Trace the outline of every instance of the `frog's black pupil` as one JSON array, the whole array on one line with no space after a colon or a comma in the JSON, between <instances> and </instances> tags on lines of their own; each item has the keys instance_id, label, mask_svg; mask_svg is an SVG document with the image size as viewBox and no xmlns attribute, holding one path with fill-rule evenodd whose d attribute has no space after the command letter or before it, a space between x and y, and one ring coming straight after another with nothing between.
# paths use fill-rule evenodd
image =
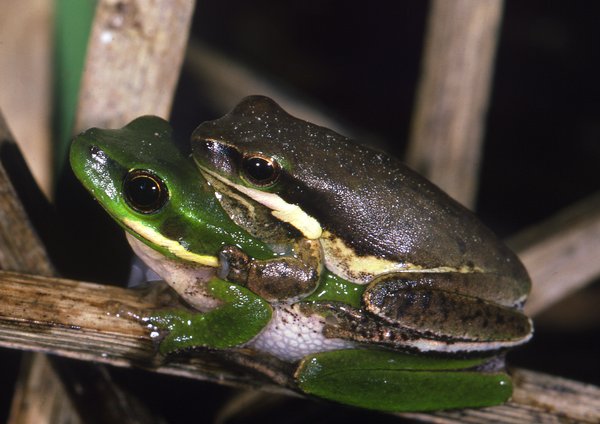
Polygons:
<instances>
[{"instance_id":1,"label":"frog's black pupil","mask_svg":"<svg viewBox=\"0 0 600 424\"><path fill-rule=\"evenodd\" d=\"M132 171L127 176L124 183L124 192L127 203L134 209L139 212L146 213L153 213L160 209L166 201L166 189L160 179L154 175L144 171Z\"/></svg>"},{"instance_id":2,"label":"frog's black pupil","mask_svg":"<svg viewBox=\"0 0 600 424\"><path fill-rule=\"evenodd\" d=\"M245 159L243 164L245 173L250 180L255 183L265 185L263 184L268 184L274 181L277 175L276 167L272 161L259 156L249 157Z\"/></svg>"}]
</instances>

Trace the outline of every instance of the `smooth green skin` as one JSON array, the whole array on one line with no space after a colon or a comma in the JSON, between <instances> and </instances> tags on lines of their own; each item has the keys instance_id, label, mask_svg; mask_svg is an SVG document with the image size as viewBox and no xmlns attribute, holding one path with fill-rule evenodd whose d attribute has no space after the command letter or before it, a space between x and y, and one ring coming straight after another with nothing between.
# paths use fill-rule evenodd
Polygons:
<instances>
[{"instance_id":1,"label":"smooth green skin","mask_svg":"<svg viewBox=\"0 0 600 424\"><path fill-rule=\"evenodd\" d=\"M187 251L199 254L214 255L225 245L236 245L254 258L267 259L275 257L271 249L265 244L234 224L222 209L211 188L199 175L192 162L178 150L172 139L172 129L167 121L153 116L145 116L136 119L120 130L92 128L78 135L72 142L70 153L70 162L75 175L113 218L127 231L165 256L174 259L178 258L163 247L151 242L124 225L125 218L140 222L169 239L178 241ZM123 182L128 172L135 169L148 170L162 179L168 190L169 200L161 210L152 214L138 213L127 204L122 193ZM96 147L100 152L91 152Z\"/></svg>"},{"instance_id":2,"label":"smooth green skin","mask_svg":"<svg viewBox=\"0 0 600 424\"><path fill-rule=\"evenodd\" d=\"M181 155L172 142L171 128L166 121L155 117L141 117L119 130L91 129L76 137L71 148L71 164L78 178L107 211L125 230L170 259L178 259L171 252L145 239L124 224L124 218L145 223L169 239L178 240L191 253L214 256L224 244L236 244L253 257L267 259L274 256L268 246L252 237L234 224L220 207L213 193L195 169L191 160ZM295 375L300 389L310 394L342 403L376 410L411 411L484 406L501 403L510 397L510 378L505 373L486 373L464 370L480 364L483 360L441 359L377 349L358 349L318 353L302 359ZM150 324L169 331L159 345L162 354L200 346L220 349L238 346L252 339L268 324L273 310L268 302L241 286L213 277L206 285L209 294L223 302L221 306L206 313L195 313L181 310L159 311L146 319ZM122 185L127 172L133 169L146 169L160 177L169 189L169 202L155 214L141 214L130 208L123 198ZM360 306L364 286L350 283L326 271L318 288L304 302L334 301L356 307Z\"/></svg>"},{"instance_id":3,"label":"smooth green skin","mask_svg":"<svg viewBox=\"0 0 600 424\"><path fill-rule=\"evenodd\" d=\"M76 176L107 211L125 230L168 258L178 260L175 255L161 246L155 244L133 231L124 224L124 218L143 223L169 239L177 240L189 252L204 255L215 255L224 244L235 244L253 256L266 259L274 256L268 246L252 237L234 224L223 211L210 188L199 176L192 163L179 152L172 140L172 130L169 124L160 118L147 116L136 119L122 129L115 130L91 129L74 138L69 158ZM251 339L270 321L272 310L268 303L248 290L215 277L206 284L209 294L223 302L221 306L206 313L192 313L178 310L157 312L146 321L162 329L168 329L169 333L160 346L161 352L165 353L194 346L203 346L225 348L239 345ZM133 169L146 169L160 177L168 188L169 200L161 210L152 214L142 214L131 208L124 199L122 191L124 178Z\"/></svg>"},{"instance_id":4,"label":"smooth green skin","mask_svg":"<svg viewBox=\"0 0 600 424\"><path fill-rule=\"evenodd\" d=\"M159 348L160 352L165 355L175 351L199 347L206 347L222 349L238 346L250 340L259 333L270 320L272 315L272 309L267 302L247 289L220 279L214 278L207 283L209 292L216 298L223 301L223 305L207 313L201 314L179 310L160 311L145 319L150 323L160 328L169 330L167 336L161 340Z\"/></svg>"},{"instance_id":5,"label":"smooth green skin","mask_svg":"<svg viewBox=\"0 0 600 424\"><path fill-rule=\"evenodd\" d=\"M482 359L449 359L429 358L379 350L340 350L310 355L302 360L296 373L299 387L307 393L338 402L359 407L384 411L428 411L433 410L491 406L505 402L511 396L512 386L510 378L504 373L483 373L467 369L482 364Z\"/></svg>"}]
</instances>

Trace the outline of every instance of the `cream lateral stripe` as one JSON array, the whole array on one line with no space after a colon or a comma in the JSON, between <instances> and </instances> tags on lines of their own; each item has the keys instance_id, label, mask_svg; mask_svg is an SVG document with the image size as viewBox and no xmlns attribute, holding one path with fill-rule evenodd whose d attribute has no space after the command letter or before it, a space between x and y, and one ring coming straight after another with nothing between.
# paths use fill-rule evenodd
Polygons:
<instances>
[{"instance_id":1,"label":"cream lateral stripe","mask_svg":"<svg viewBox=\"0 0 600 424\"><path fill-rule=\"evenodd\" d=\"M412 272L427 273L444 273L448 272L465 273L484 272L480 267L454 267L444 266L432 268L427 268L414 264L406 262L399 262L378 257L373 255L357 256L355 252L351 247L347 246L341 238L335 236L328 231L324 231L321 239L321 243L325 251L338 252L335 256L326 255L325 261L330 270L336 271L340 275L350 274L350 276L361 273L367 273L373 276L391 272L403 272L408 273ZM341 260L338 258L343 258L343 267L346 271L342 270L338 264Z\"/></svg>"},{"instance_id":2,"label":"cream lateral stripe","mask_svg":"<svg viewBox=\"0 0 600 424\"><path fill-rule=\"evenodd\" d=\"M322 232L321 226L317 220L302 210L299 206L287 203L279 196L273 193L265 192L240 185L232 182L212 171L200 166L202 172L207 174L230 186L249 197L272 210L272 215L282 221L289 223L303 233L303 235L309 239L317 239L321 236Z\"/></svg>"},{"instance_id":3,"label":"cream lateral stripe","mask_svg":"<svg viewBox=\"0 0 600 424\"><path fill-rule=\"evenodd\" d=\"M167 250L178 258L189 262L193 262L204 266L217 267L219 266L219 262L217 256L195 254L186 250L177 242L166 238L156 231L136 221L125 218L123 220L123 224L134 232L150 242Z\"/></svg>"},{"instance_id":4,"label":"cream lateral stripe","mask_svg":"<svg viewBox=\"0 0 600 424\"><path fill-rule=\"evenodd\" d=\"M531 339L534 334L531 333L521 339L510 341L501 341L465 342L461 341L453 342L438 341L426 339L420 339L404 342L402 343L406 346L411 346L416 348L422 352L443 352L448 353L471 352L477 352L494 351L514 347L525 343Z\"/></svg>"}]
</instances>

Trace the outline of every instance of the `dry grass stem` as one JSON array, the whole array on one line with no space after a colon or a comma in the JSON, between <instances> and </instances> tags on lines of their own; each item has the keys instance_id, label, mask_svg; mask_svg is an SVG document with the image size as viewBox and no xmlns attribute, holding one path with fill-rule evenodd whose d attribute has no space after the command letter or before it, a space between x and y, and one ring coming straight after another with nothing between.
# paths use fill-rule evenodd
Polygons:
<instances>
[{"instance_id":1,"label":"dry grass stem","mask_svg":"<svg viewBox=\"0 0 600 424\"><path fill-rule=\"evenodd\" d=\"M476 195L481 149L499 26L502 14L502 0L458 0L452 1L434 0L430 9L425 45L424 57L406 163L434 182L460 202L469 207L473 206Z\"/></svg>"}]
</instances>

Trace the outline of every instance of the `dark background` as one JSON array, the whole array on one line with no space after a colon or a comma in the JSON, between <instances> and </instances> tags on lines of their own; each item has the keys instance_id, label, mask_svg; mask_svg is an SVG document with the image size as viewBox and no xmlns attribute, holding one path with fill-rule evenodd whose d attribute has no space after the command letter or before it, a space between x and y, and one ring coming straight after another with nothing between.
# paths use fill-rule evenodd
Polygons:
<instances>
[{"instance_id":1,"label":"dark background","mask_svg":"<svg viewBox=\"0 0 600 424\"><path fill-rule=\"evenodd\" d=\"M585 1L510 1L505 4L486 131L477 210L483 221L505 238L600 189L600 94L599 73L600 3ZM193 36L220 50L277 85L324 109L341 121L384 141L388 151L402 158L407 138L419 73L428 2L421 0L354 2L338 0L309 0L290 2L270 0L199 0L193 26ZM575 324L559 325L551 319L540 319L533 342L508 355L510 364L600 385L600 325L596 316L574 320ZM209 420L232 391L224 387L129 370L116 370L114 375L171 422L193 417L200 421ZM290 400L254 415L254 422L298 422L363 421L373 414L309 401ZM203 120L218 118L218 112L202 102L198 84L185 68L174 105L173 121L183 133ZM8 359L6 376L16 372L17 355L12 352L2 356ZM587 289L586 294L600 300L598 283ZM74 273L63 274L98 281L106 277ZM583 311L570 311L568 300L556 308L575 316ZM107 220L107 224L116 235L119 230Z\"/></svg>"}]
</instances>

